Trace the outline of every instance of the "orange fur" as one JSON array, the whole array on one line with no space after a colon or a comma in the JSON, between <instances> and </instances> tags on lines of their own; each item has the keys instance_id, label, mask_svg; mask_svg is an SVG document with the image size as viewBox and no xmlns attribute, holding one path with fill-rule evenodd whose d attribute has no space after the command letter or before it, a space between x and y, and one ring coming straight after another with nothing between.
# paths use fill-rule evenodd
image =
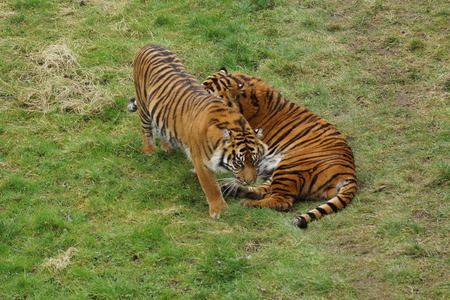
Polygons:
<instances>
[{"instance_id":1,"label":"orange fur","mask_svg":"<svg viewBox=\"0 0 450 300\"><path fill-rule=\"evenodd\" d=\"M173 147L184 150L193 163L197 176L206 195L210 210L210 216L219 217L221 211L227 207L216 179L215 172L224 171L231 171L239 182L248 183L255 182L257 175L256 170L267 148L258 138L242 115L224 104L223 101L207 93L196 79L189 73L176 55L168 49L154 45L146 45L136 53L134 63L134 79L136 95L136 100L130 100L128 107L130 111L138 110L141 121L142 129L144 153L149 154L157 150L153 135L154 131L161 139L162 147L167 150Z\"/></svg>"},{"instance_id":2,"label":"orange fur","mask_svg":"<svg viewBox=\"0 0 450 300\"><path fill-rule=\"evenodd\" d=\"M305 229L308 223L325 215L343 209L353 198L357 189L357 183L352 151L348 143L339 131L326 120L304 108L286 99L271 86L260 78L239 73L229 74L223 68L207 78L202 85L209 93L222 98L227 105L239 110L248 121L253 128L261 128L264 133L262 140L269 148L266 158L260 165L260 174L269 180L260 187L246 187L230 184L224 189L237 191L235 196L252 199L256 201L241 201L242 205L253 207L268 207L284 210L290 209L296 199L315 200L327 200L327 202L293 220L293 224Z\"/></svg>"}]
</instances>

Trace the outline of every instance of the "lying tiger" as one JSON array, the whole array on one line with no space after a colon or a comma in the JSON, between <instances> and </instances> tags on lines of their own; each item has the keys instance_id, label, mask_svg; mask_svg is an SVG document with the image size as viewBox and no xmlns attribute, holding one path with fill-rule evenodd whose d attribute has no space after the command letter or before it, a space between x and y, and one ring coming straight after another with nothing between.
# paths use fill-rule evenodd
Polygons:
<instances>
[{"instance_id":1,"label":"lying tiger","mask_svg":"<svg viewBox=\"0 0 450 300\"><path fill-rule=\"evenodd\" d=\"M240 73L228 74L226 69L222 69L207 78L201 85L211 94L222 98L226 104L241 112L253 128L261 128L264 133L262 141L268 145L269 149L264 161L260 164L259 170L260 176L268 179L264 184L258 187L247 187L234 183L230 183L223 187L223 191L231 191L236 197L253 199L257 201L241 201L241 205L253 207L268 207L283 210L288 210L293 206L294 200L300 199L309 200L328 200L327 202L308 212L297 217L292 223L301 228L306 228L309 222L320 218L324 215L339 211L352 201L357 189L357 182L352 151L349 145L342 135L334 126L324 119L310 111L288 100L262 79Z\"/></svg>"},{"instance_id":2,"label":"lying tiger","mask_svg":"<svg viewBox=\"0 0 450 300\"><path fill-rule=\"evenodd\" d=\"M207 198L210 216L215 218L219 217L221 211L227 207L216 179L215 172L224 171L231 171L240 183L250 184L256 180L258 166L268 147L258 139L257 132L260 137L261 131L254 131L240 113L229 107L220 99L213 96L206 92L198 81L190 74L177 56L169 50L155 45L146 45L136 53L134 61L134 78L136 98L129 101L128 107L130 111L138 110L141 122L143 139L144 153L149 154L156 150L156 145L153 138L153 131L161 138L162 147L167 150L174 147L183 149L194 165L195 171Z\"/></svg>"}]
</instances>

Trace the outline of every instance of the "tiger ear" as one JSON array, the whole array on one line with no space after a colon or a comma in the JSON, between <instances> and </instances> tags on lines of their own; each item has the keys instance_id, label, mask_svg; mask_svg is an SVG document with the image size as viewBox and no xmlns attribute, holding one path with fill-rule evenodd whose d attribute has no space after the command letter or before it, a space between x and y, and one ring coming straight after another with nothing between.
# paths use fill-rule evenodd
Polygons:
<instances>
[{"instance_id":1,"label":"tiger ear","mask_svg":"<svg viewBox=\"0 0 450 300\"><path fill-rule=\"evenodd\" d=\"M257 138L262 138L263 134L263 132L262 128L256 128L258 129L254 129L255 135L256 133Z\"/></svg>"},{"instance_id":2,"label":"tiger ear","mask_svg":"<svg viewBox=\"0 0 450 300\"><path fill-rule=\"evenodd\" d=\"M224 67L223 67L218 71L223 73L227 75L228 75L227 69Z\"/></svg>"},{"instance_id":3,"label":"tiger ear","mask_svg":"<svg viewBox=\"0 0 450 300\"><path fill-rule=\"evenodd\" d=\"M239 90L243 93L245 91L245 87L243 83L239 83L238 86Z\"/></svg>"}]
</instances>

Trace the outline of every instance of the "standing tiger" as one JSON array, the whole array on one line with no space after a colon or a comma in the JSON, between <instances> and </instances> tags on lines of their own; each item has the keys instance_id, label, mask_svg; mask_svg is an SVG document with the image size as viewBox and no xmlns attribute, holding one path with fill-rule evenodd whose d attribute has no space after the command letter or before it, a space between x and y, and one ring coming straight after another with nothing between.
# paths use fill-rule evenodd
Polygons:
<instances>
[{"instance_id":1,"label":"standing tiger","mask_svg":"<svg viewBox=\"0 0 450 300\"><path fill-rule=\"evenodd\" d=\"M222 100L211 95L204 90L199 82L189 73L176 54L162 47L150 44L145 46L136 53L134 61L134 78L136 98L129 101L128 109L132 111L137 109L141 120L144 153L149 154L157 149L153 137L153 131L160 137L163 148L167 150L174 147L183 149L193 163L197 176L206 195L209 206L210 216L216 218L227 205L224 200L214 172L225 171L232 171L238 182L249 184L256 180L258 166L268 147L260 141L257 136L258 131L253 131L249 124L241 114L227 106Z\"/></svg>"},{"instance_id":2,"label":"standing tiger","mask_svg":"<svg viewBox=\"0 0 450 300\"><path fill-rule=\"evenodd\" d=\"M268 179L265 183L258 187L246 187L233 183L228 184L222 188L238 197L253 199L258 201L241 201L241 205L253 207L268 207L284 210L290 209L295 199L316 200L328 200L327 202L308 212L297 217L292 223L301 228L306 228L309 222L320 218L324 215L341 210L351 201L357 191L357 182L352 151L349 145L340 132L329 122L312 112L288 100L267 83L260 78L250 76L240 73L228 74L226 69L222 69L207 78L201 85L211 94L222 98L226 104L240 111L248 121L253 128L261 128L265 134L262 140L269 148L268 152L258 171L261 177Z\"/></svg>"}]
</instances>

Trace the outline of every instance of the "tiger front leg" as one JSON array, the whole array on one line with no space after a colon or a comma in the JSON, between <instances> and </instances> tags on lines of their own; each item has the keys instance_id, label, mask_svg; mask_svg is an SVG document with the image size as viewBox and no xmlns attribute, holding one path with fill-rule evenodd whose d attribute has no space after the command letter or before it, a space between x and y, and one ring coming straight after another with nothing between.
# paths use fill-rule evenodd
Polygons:
<instances>
[{"instance_id":1,"label":"tiger front leg","mask_svg":"<svg viewBox=\"0 0 450 300\"><path fill-rule=\"evenodd\" d=\"M293 205L294 201L294 197L282 194L273 194L269 197L261 200L254 201L250 201L242 200L240 204L247 207L266 207L279 210L281 211L285 211L291 209Z\"/></svg>"},{"instance_id":2,"label":"tiger front leg","mask_svg":"<svg viewBox=\"0 0 450 300\"><path fill-rule=\"evenodd\" d=\"M271 181L270 179L266 181L260 186L256 187L242 186L235 182L228 183L222 186L222 191L225 195L229 195L234 197L243 198L247 198L257 200L263 199L271 195Z\"/></svg>"},{"instance_id":3,"label":"tiger front leg","mask_svg":"<svg viewBox=\"0 0 450 300\"><path fill-rule=\"evenodd\" d=\"M285 211L291 209L293 205L295 199L298 197L301 184L304 180L305 174L297 173L299 174L290 174L289 176L282 171L279 171L283 165L283 161L282 160L273 174L270 183L270 194L265 197L264 199L256 201L241 201L240 204L244 206L251 207L266 207L276 209L281 211Z\"/></svg>"},{"instance_id":4,"label":"tiger front leg","mask_svg":"<svg viewBox=\"0 0 450 300\"><path fill-rule=\"evenodd\" d=\"M212 171L203 166L203 162L198 160L193 160L194 164L195 172L196 173L203 190L205 192L209 206L209 213L212 218L220 218L220 212L228 207L228 206L223 197L221 192L220 187L216 179L216 174Z\"/></svg>"}]
</instances>

